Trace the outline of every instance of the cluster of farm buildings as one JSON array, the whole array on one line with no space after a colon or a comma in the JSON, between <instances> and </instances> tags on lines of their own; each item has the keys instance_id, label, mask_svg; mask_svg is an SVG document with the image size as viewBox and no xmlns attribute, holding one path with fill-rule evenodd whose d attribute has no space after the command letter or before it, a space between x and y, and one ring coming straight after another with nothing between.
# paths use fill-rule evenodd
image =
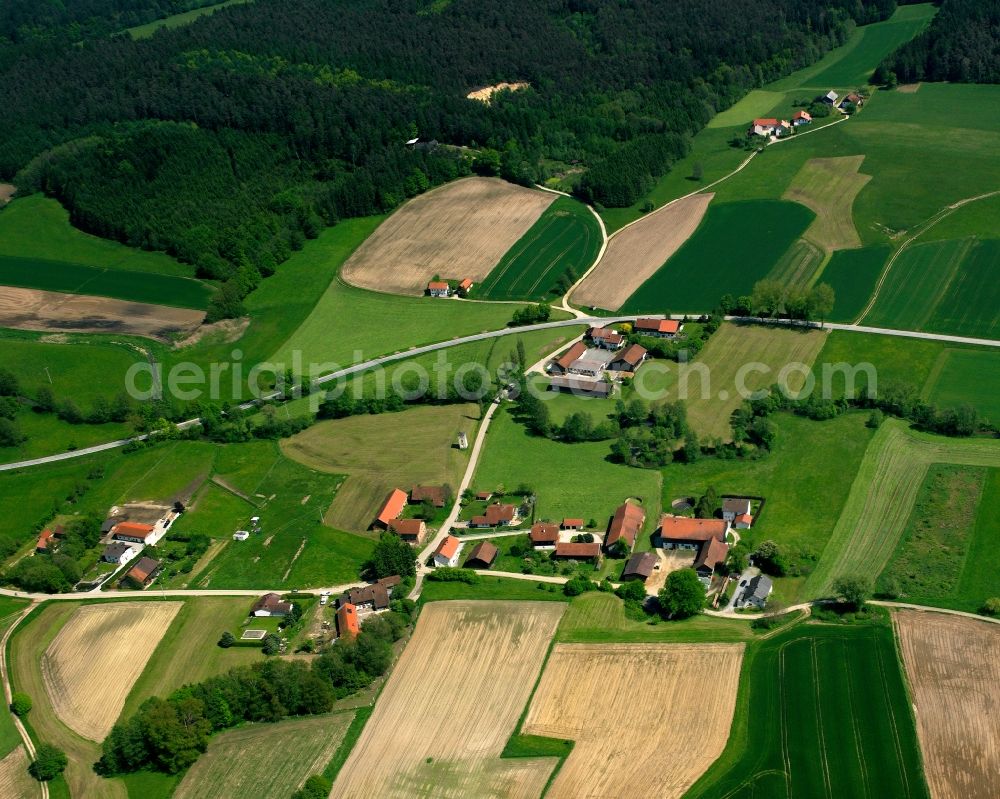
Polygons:
<instances>
[{"instance_id":1,"label":"cluster of farm buildings","mask_svg":"<svg viewBox=\"0 0 1000 799\"><path fill-rule=\"evenodd\" d=\"M757 118L752 121L747 132L748 136L762 136L775 139L785 137L791 134L794 128L813 123L813 118L807 111L800 109L793 114L790 120L774 118ZM858 93L852 92L841 98L836 91L831 90L821 98L822 102L846 114L850 108L858 108L864 105L864 97Z\"/></svg>"}]
</instances>

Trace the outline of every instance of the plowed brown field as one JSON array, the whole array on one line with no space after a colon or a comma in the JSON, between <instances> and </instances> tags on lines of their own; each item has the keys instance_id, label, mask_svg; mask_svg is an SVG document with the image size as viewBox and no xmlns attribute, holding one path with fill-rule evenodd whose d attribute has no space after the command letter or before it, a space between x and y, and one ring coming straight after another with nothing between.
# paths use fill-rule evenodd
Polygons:
<instances>
[{"instance_id":1,"label":"plowed brown field","mask_svg":"<svg viewBox=\"0 0 1000 799\"><path fill-rule=\"evenodd\" d=\"M576 745L546 795L551 799L583 799L591 797L680 797L723 751L730 732L743 654L743 644L645 645L560 644L553 649L524 723L524 733L576 740Z\"/></svg>"},{"instance_id":2,"label":"plowed brown field","mask_svg":"<svg viewBox=\"0 0 1000 799\"><path fill-rule=\"evenodd\" d=\"M918 737L923 755L925 772L932 796L938 799L994 799L1000 795L1000 638L1000 625L944 614L904 610L894 613L904 662L914 699Z\"/></svg>"}]
</instances>

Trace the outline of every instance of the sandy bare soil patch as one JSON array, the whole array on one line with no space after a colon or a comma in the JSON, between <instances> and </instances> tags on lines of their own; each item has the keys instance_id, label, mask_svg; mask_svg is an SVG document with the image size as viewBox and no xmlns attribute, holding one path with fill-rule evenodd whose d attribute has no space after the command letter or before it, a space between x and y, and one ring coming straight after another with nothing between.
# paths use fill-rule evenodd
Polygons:
<instances>
[{"instance_id":1,"label":"sandy bare soil patch","mask_svg":"<svg viewBox=\"0 0 1000 799\"><path fill-rule=\"evenodd\" d=\"M814 211L817 216L805 232L804 237L826 251L861 247L861 242L854 224L852 211L855 198L872 177L859 172L865 155L827 158L815 158L808 161L802 166L783 195L783 199L797 201Z\"/></svg>"},{"instance_id":2,"label":"sandy bare soil patch","mask_svg":"<svg viewBox=\"0 0 1000 799\"><path fill-rule=\"evenodd\" d=\"M897 86L896 90L898 93L909 94L916 93L920 88L922 84L920 81L915 83L903 84Z\"/></svg>"},{"instance_id":3,"label":"sandy bare soil patch","mask_svg":"<svg viewBox=\"0 0 1000 799\"><path fill-rule=\"evenodd\" d=\"M508 799L538 799L555 763L555 758L498 759L530 695L551 638L566 606L559 602L487 602L461 601L431 603L424 608L413 636L379 698L374 711L336 781L330 797L346 799L377 797L407 799L415 796L454 799L493 797Z\"/></svg>"},{"instance_id":4,"label":"sandy bare soil patch","mask_svg":"<svg viewBox=\"0 0 1000 799\"><path fill-rule=\"evenodd\" d=\"M183 602L124 602L81 606L58 632L41 659L41 670L46 689L56 714L69 728L85 738L101 742L116 722L131 689Z\"/></svg>"},{"instance_id":5,"label":"sandy bare soil patch","mask_svg":"<svg viewBox=\"0 0 1000 799\"><path fill-rule=\"evenodd\" d=\"M505 254L559 195L513 185L497 178L471 177L450 183L410 200L378 227L348 260L342 270L342 278L353 285L378 291L422 295L429 281L437 274L444 279L470 278L477 283L482 281Z\"/></svg>"},{"instance_id":6,"label":"sandy bare soil patch","mask_svg":"<svg viewBox=\"0 0 1000 799\"><path fill-rule=\"evenodd\" d=\"M935 798L992 799L1000 794L1000 626L972 619L928 612L902 610L893 614L899 635L903 658L914 699L918 735L931 794Z\"/></svg>"},{"instance_id":7,"label":"sandy bare soil patch","mask_svg":"<svg viewBox=\"0 0 1000 799\"><path fill-rule=\"evenodd\" d=\"M499 91L505 90L516 91L527 87L531 84L521 81L519 82L502 82L475 90L470 92L466 95L467 99L475 100L490 104L493 94Z\"/></svg>"},{"instance_id":8,"label":"sandy bare soil patch","mask_svg":"<svg viewBox=\"0 0 1000 799\"><path fill-rule=\"evenodd\" d=\"M212 323L201 325L183 339L174 342L174 348L182 348L191 346L207 339L220 344L233 343L241 338L248 328L250 321L250 317L242 317L235 319L225 319Z\"/></svg>"},{"instance_id":9,"label":"sandy bare soil patch","mask_svg":"<svg viewBox=\"0 0 1000 799\"><path fill-rule=\"evenodd\" d=\"M0 761L0 797L16 797L20 799L40 795L39 785L28 773L29 760L22 745L19 745Z\"/></svg>"},{"instance_id":10,"label":"sandy bare soil patch","mask_svg":"<svg viewBox=\"0 0 1000 799\"><path fill-rule=\"evenodd\" d=\"M178 332L189 333L199 326L205 315L203 311L178 308L98 297L2 286L0 290L0 327L57 332L121 333L161 339Z\"/></svg>"},{"instance_id":11,"label":"sandy bare soil patch","mask_svg":"<svg viewBox=\"0 0 1000 799\"><path fill-rule=\"evenodd\" d=\"M0 183L0 207L10 201L16 191L16 185L5 183Z\"/></svg>"},{"instance_id":12,"label":"sandy bare soil patch","mask_svg":"<svg viewBox=\"0 0 1000 799\"><path fill-rule=\"evenodd\" d=\"M618 310L630 296L666 262L693 233L701 221L714 194L705 193L678 200L658 211L652 213L613 236L601 261L573 293L572 300L576 305Z\"/></svg>"},{"instance_id":13,"label":"sandy bare soil patch","mask_svg":"<svg viewBox=\"0 0 1000 799\"><path fill-rule=\"evenodd\" d=\"M675 645L671 644L558 644L550 656L524 724L524 733L576 740L575 747L546 795L552 799L577 799L581 797L680 797L723 751L728 738L735 705L744 645L738 644Z\"/></svg>"}]
</instances>

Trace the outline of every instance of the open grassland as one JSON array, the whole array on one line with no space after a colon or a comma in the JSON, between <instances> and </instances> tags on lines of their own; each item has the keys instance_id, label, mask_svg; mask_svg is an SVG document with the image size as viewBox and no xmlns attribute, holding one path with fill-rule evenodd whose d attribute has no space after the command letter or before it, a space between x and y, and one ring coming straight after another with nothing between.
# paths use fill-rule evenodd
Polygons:
<instances>
[{"instance_id":1,"label":"open grassland","mask_svg":"<svg viewBox=\"0 0 1000 799\"><path fill-rule=\"evenodd\" d=\"M817 330L804 330L724 323L708 342L689 369L679 373L678 389L687 388L687 402L689 424L700 436L731 438L730 421L731 412L742 403L747 392L757 391L779 382L787 385L791 392L801 391L805 381L802 369L785 369L791 364L803 364L809 370L826 341L826 332ZM748 370L747 365L758 364L757 368Z\"/></svg>"},{"instance_id":2,"label":"open grassland","mask_svg":"<svg viewBox=\"0 0 1000 799\"><path fill-rule=\"evenodd\" d=\"M126 423L108 423L97 425L72 425L51 414L40 414L23 406L14 421L28 439L17 447L0 447L0 463L16 462L82 448L128 437L134 433L134 429Z\"/></svg>"},{"instance_id":3,"label":"open grassland","mask_svg":"<svg viewBox=\"0 0 1000 799\"><path fill-rule=\"evenodd\" d=\"M247 616L253 597L190 597L185 600L182 607L164 633L141 675L135 682L121 711L120 719L130 718L145 700L152 696L164 697L185 684L199 682L227 671L262 659L260 648L234 647L226 649L217 646L217 642L224 631L236 632Z\"/></svg>"},{"instance_id":4,"label":"open grassland","mask_svg":"<svg viewBox=\"0 0 1000 799\"><path fill-rule=\"evenodd\" d=\"M215 799L221 794L249 799L270 799L289 796L301 787L307 777L321 772L337 750L353 718L353 713L346 712L251 726L226 732L214 738L206 751L186 774L173 795L173 799Z\"/></svg>"},{"instance_id":5,"label":"open grassland","mask_svg":"<svg viewBox=\"0 0 1000 799\"><path fill-rule=\"evenodd\" d=\"M708 124L708 128L723 128L741 126L746 126L752 119L762 117L784 99L784 93L755 88L729 108L715 115Z\"/></svg>"},{"instance_id":6,"label":"open grassland","mask_svg":"<svg viewBox=\"0 0 1000 799\"><path fill-rule=\"evenodd\" d=\"M590 592L573 598L556 634L556 641L582 643L674 643L737 642L751 639L755 634L744 621L714 618L701 615L682 620L652 624L627 618L622 600L612 594L600 592Z\"/></svg>"},{"instance_id":7,"label":"open grassland","mask_svg":"<svg viewBox=\"0 0 1000 799\"><path fill-rule=\"evenodd\" d=\"M808 287L813 284L818 273L822 269L826 256L825 252L806 239L800 239L791 245L769 274L768 278L779 281L783 286L799 286Z\"/></svg>"},{"instance_id":8,"label":"open grassland","mask_svg":"<svg viewBox=\"0 0 1000 799\"><path fill-rule=\"evenodd\" d=\"M941 407L956 407L966 404L972 405L983 415L992 421L1000 421L1000 351L950 348L942 349L921 393L922 398Z\"/></svg>"},{"instance_id":9,"label":"open grassland","mask_svg":"<svg viewBox=\"0 0 1000 799\"><path fill-rule=\"evenodd\" d=\"M924 242L929 241L966 238L971 237L996 238L998 234L996 221L1000 216L1000 193L992 196L966 204L950 213L920 235L920 241Z\"/></svg>"},{"instance_id":10,"label":"open grassland","mask_svg":"<svg viewBox=\"0 0 1000 799\"><path fill-rule=\"evenodd\" d=\"M190 24L201 17L227 7L252 2L252 0L224 0L223 2L207 5L184 12L166 17L146 24L126 29L127 33L134 39L141 39L151 37L154 33L162 28L174 28Z\"/></svg>"},{"instance_id":11,"label":"open grassland","mask_svg":"<svg viewBox=\"0 0 1000 799\"><path fill-rule=\"evenodd\" d=\"M983 799L1000 795L1000 743L996 721L1000 713L1000 626L970 619L925 612L902 610L893 614L899 637L902 656L913 695L918 734L931 796Z\"/></svg>"},{"instance_id":12,"label":"open grassland","mask_svg":"<svg viewBox=\"0 0 1000 799\"><path fill-rule=\"evenodd\" d=\"M432 792L435 797L502 796L511 799L537 799L556 761L549 758L500 759L500 754L516 726L534 683L565 605L553 602L450 602L425 605L414 633L379 697L373 713L334 784L333 795L345 799L375 796L403 799Z\"/></svg>"},{"instance_id":13,"label":"open grassland","mask_svg":"<svg viewBox=\"0 0 1000 799\"><path fill-rule=\"evenodd\" d=\"M173 529L180 533L195 533L207 535L215 539L228 539L237 529L246 529L249 525L249 519L258 514L258 505L213 482L206 482L199 490L185 513L173 524Z\"/></svg>"},{"instance_id":14,"label":"open grassland","mask_svg":"<svg viewBox=\"0 0 1000 799\"><path fill-rule=\"evenodd\" d=\"M472 483L473 490L516 489L524 483L537 495L536 517L558 519L570 517L596 519L601 527L605 525L619 505L628 497L640 498L646 510L646 529L651 531L655 526L659 511L660 475L656 471L635 469L607 461L608 442L563 443L532 435L520 424L512 419L506 409L499 409L486 436L485 447Z\"/></svg>"},{"instance_id":15,"label":"open grassland","mask_svg":"<svg viewBox=\"0 0 1000 799\"><path fill-rule=\"evenodd\" d=\"M861 243L853 222L852 211L854 199L872 177L859 171L864 159L864 155L852 157L816 158L807 161L795 176L782 198L799 202L815 212L816 217L805 233L805 238L827 252L860 247Z\"/></svg>"},{"instance_id":16,"label":"open grassland","mask_svg":"<svg viewBox=\"0 0 1000 799\"><path fill-rule=\"evenodd\" d=\"M772 419L776 433L773 449L767 457L753 461L705 459L692 464L671 464L663 469L663 508L679 498L703 495L711 485L720 494L763 496L767 502L750 530L741 533L752 545L768 539L773 540L806 571L819 557L830 538L848 496L873 432L865 426L866 413L849 413L832 420L820 422L789 414L776 414ZM801 577L787 577L776 581L776 596L789 603L801 601Z\"/></svg>"},{"instance_id":17,"label":"open grassland","mask_svg":"<svg viewBox=\"0 0 1000 799\"><path fill-rule=\"evenodd\" d=\"M21 743L20 735L14 723L13 713L3 712L0 715L0 758L4 757L13 752ZM3 595L0 599L0 636L19 619L28 604L26 600L21 600ZM0 786L4 778L0 775ZM6 796L0 789L0 796ZM4 771L0 765L0 772Z\"/></svg>"},{"instance_id":18,"label":"open grassland","mask_svg":"<svg viewBox=\"0 0 1000 799\"><path fill-rule=\"evenodd\" d=\"M815 570L808 579L804 590L809 597L827 596L836 578L849 575L873 579L881 573L899 542L929 465L935 463L1000 467L1000 441L993 439L953 439L914 432L901 420L887 419L872 439L853 484L845 507Z\"/></svg>"},{"instance_id":19,"label":"open grassland","mask_svg":"<svg viewBox=\"0 0 1000 799\"><path fill-rule=\"evenodd\" d=\"M151 252L130 247L111 240L84 233L70 224L68 211L57 201L40 195L31 195L12 202L0 211L0 256L13 258L84 265L103 269L145 273L179 277L194 277L194 267L180 262L161 252Z\"/></svg>"},{"instance_id":20,"label":"open grassland","mask_svg":"<svg viewBox=\"0 0 1000 799\"><path fill-rule=\"evenodd\" d=\"M802 235L814 219L814 213L801 204L784 201L755 201L751 202L717 203L710 206L704 220L694 233L656 274L644 282L622 307L625 312L706 312L717 306L722 295L728 293L734 296L749 294L755 282L768 274L794 241Z\"/></svg>"},{"instance_id":21,"label":"open grassland","mask_svg":"<svg viewBox=\"0 0 1000 799\"><path fill-rule=\"evenodd\" d=\"M557 644L551 653L522 728L526 734L573 739L576 744L546 795L558 799L586 796L641 796L680 797L724 749L733 716L743 652L743 645L721 644L686 645L627 644ZM704 691L706 677L711 680L711 690Z\"/></svg>"},{"instance_id":22,"label":"open grassland","mask_svg":"<svg viewBox=\"0 0 1000 799\"><path fill-rule=\"evenodd\" d=\"M456 444L458 431L466 432L470 440L474 439L479 417L479 407L471 403L437 406L420 406L396 413L358 416L321 422L280 444L285 455L312 468L335 474L348 476L325 516L326 523L339 529L361 531L368 529L381 504L392 489L398 487L407 491L414 485L422 484L458 486L468 462L468 451L459 450Z\"/></svg>"},{"instance_id":23,"label":"open grassland","mask_svg":"<svg viewBox=\"0 0 1000 799\"><path fill-rule=\"evenodd\" d=\"M131 688L142 672L160 639L181 607L182 602L134 602L80 606L63 626L46 650L40 665L47 693L57 716L69 728L84 737L99 742L104 739L117 719Z\"/></svg>"},{"instance_id":24,"label":"open grassland","mask_svg":"<svg viewBox=\"0 0 1000 799\"><path fill-rule=\"evenodd\" d=\"M838 626L800 624L760 643L747 651L732 734L724 754L687 796L738 799L766 796L836 797L845 796L927 797L909 702L897 659L890 625Z\"/></svg>"},{"instance_id":25,"label":"open grassland","mask_svg":"<svg viewBox=\"0 0 1000 799\"><path fill-rule=\"evenodd\" d=\"M385 221L345 263L342 273L344 280L355 286L386 292L422 295L428 282L436 276L455 279L469 278L480 284L510 249L524 236L556 198L554 194L520 187L496 178L471 177L455 181L411 199Z\"/></svg>"},{"instance_id":26,"label":"open grassland","mask_svg":"<svg viewBox=\"0 0 1000 799\"><path fill-rule=\"evenodd\" d=\"M41 787L28 773L29 759L22 745L17 747L0 760L0 796L7 797L11 799L29 799L29 797L40 796Z\"/></svg>"},{"instance_id":27,"label":"open grassland","mask_svg":"<svg viewBox=\"0 0 1000 799\"><path fill-rule=\"evenodd\" d=\"M871 311L861 321L873 325L990 338L1000 337L1000 317L995 313L1000 301L1000 239L979 240L969 238L917 244L903 252L893 264Z\"/></svg>"},{"instance_id":28,"label":"open grassland","mask_svg":"<svg viewBox=\"0 0 1000 799\"><path fill-rule=\"evenodd\" d=\"M77 602L54 602L38 608L14 633L8 647L10 675L12 690L24 692L31 696L33 704L29 720L35 741L49 743L63 750L68 757L68 765L64 774L69 796L102 799L126 799L127 793L124 784L119 780L102 779L93 770L92 764L101 756L100 745L75 733L59 720L48 695L40 664L49 645L79 606Z\"/></svg>"},{"instance_id":29,"label":"open grassland","mask_svg":"<svg viewBox=\"0 0 1000 799\"><path fill-rule=\"evenodd\" d=\"M570 272L570 282L590 268L602 244L600 227L589 208L578 201L567 197L559 197L542 214L527 232L511 247L474 292L475 297L494 300L526 299L544 300L561 291L555 286L563 276Z\"/></svg>"},{"instance_id":30,"label":"open grassland","mask_svg":"<svg viewBox=\"0 0 1000 799\"><path fill-rule=\"evenodd\" d=\"M987 504L994 499L999 471L978 467L932 464L921 486L901 539L879 581L881 586L893 586L891 593L904 601L937 606L954 607L973 612L981 608L985 599L1000 594L1000 578L985 555L996 540L997 527L995 506ZM986 492L987 481L991 490Z\"/></svg>"},{"instance_id":31,"label":"open grassland","mask_svg":"<svg viewBox=\"0 0 1000 799\"><path fill-rule=\"evenodd\" d=\"M572 298L577 305L618 310L639 287L662 267L695 232L702 220L714 195L708 192L681 199L634 223L611 239L601 261L573 293Z\"/></svg>"},{"instance_id":32,"label":"open grassland","mask_svg":"<svg viewBox=\"0 0 1000 799\"><path fill-rule=\"evenodd\" d=\"M852 323L864 309L872 295L891 250L890 245L873 245L853 250L840 250L834 253L823 270L820 280L833 288L835 293L834 309L830 321Z\"/></svg>"}]
</instances>

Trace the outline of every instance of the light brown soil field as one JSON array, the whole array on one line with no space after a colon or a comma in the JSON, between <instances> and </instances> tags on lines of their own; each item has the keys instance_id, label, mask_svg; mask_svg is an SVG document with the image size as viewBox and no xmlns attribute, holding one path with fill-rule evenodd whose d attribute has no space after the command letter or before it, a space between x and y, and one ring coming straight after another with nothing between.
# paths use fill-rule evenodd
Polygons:
<instances>
[{"instance_id":1,"label":"light brown soil field","mask_svg":"<svg viewBox=\"0 0 1000 799\"><path fill-rule=\"evenodd\" d=\"M576 740L575 746L546 795L552 799L579 799L583 797L680 797L722 752L729 737L743 654L743 644L651 645L559 644L553 649L524 723L524 733Z\"/></svg>"},{"instance_id":2,"label":"light brown soil field","mask_svg":"<svg viewBox=\"0 0 1000 799\"><path fill-rule=\"evenodd\" d=\"M504 90L516 91L527 87L531 84L523 82L503 82L499 83L472 91L466 95L467 99L477 100L489 105L493 94L499 91Z\"/></svg>"},{"instance_id":3,"label":"light brown soil field","mask_svg":"<svg viewBox=\"0 0 1000 799\"><path fill-rule=\"evenodd\" d=\"M972 619L928 612L902 610L893 614L914 702L918 736L931 795L936 798L995 799L1000 793L1000 626Z\"/></svg>"},{"instance_id":4,"label":"light brown soil field","mask_svg":"<svg viewBox=\"0 0 1000 799\"><path fill-rule=\"evenodd\" d=\"M565 607L559 602L489 602L461 601L432 603L424 607L413 636L388 681L358 741L334 784L331 797L350 799L377 797L407 799L415 796L454 799L493 797L507 799L537 799L557 761L553 758L499 759L500 755L530 695L549 643Z\"/></svg>"},{"instance_id":5,"label":"light brown soil field","mask_svg":"<svg viewBox=\"0 0 1000 799\"><path fill-rule=\"evenodd\" d=\"M226 732L212 739L207 750L187 773L173 794L173 799L215 799L221 795L243 799L268 799L288 797L300 788L310 775L322 772L338 748L354 716L351 712L278 722L274 724L260 724Z\"/></svg>"},{"instance_id":6,"label":"light brown soil field","mask_svg":"<svg viewBox=\"0 0 1000 799\"><path fill-rule=\"evenodd\" d=\"M94 741L102 741L116 722L130 690L144 669L157 644L184 602L130 602L80 606L52 641L42 658L40 666L47 693L59 719L77 734Z\"/></svg>"},{"instance_id":7,"label":"light brown soil field","mask_svg":"<svg viewBox=\"0 0 1000 799\"><path fill-rule=\"evenodd\" d=\"M10 201L16 191L16 187L12 184L0 183L0 207Z\"/></svg>"},{"instance_id":8,"label":"light brown soil field","mask_svg":"<svg viewBox=\"0 0 1000 799\"><path fill-rule=\"evenodd\" d=\"M165 340L168 335L177 332L189 333L199 326L205 314L201 311L125 301L107 298L4 286L0 296L0 327L57 332L92 332L129 334Z\"/></svg>"},{"instance_id":9,"label":"light brown soil field","mask_svg":"<svg viewBox=\"0 0 1000 799\"><path fill-rule=\"evenodd\" d=\"M437 274L443 279L470 278L477 283L482 281L505 254L533 224L558 195L513 185L497 178L471 177L450 183L410 200L378 227L344 264L341 274L344 280L359 287L385 292L422 295L429 281Z\"/></svg>"},{"instance_id":10,"label":"light brown soil field","mask_svg":"<svg viewBox=\"0 0 1000 799\"><path fill-rule=\"evenodd\" d=\"M348 475L329 508L324 521L335 528L355 532L366 531L389 492L396 487L408 490L414 485L424 483L435 485L448 484L457 489L468 462L468 452L454 447L458 430L464 430L472 440L478 425L478 407L472 404L438 406L419 406L397 413L357 416L321 422L279 444L286 456L311 468L330 473Z\"/></svg>"},{"instance_id":11,"label":"light brown soil field","mask_svg":"<svg viewBox=\"0 0 1000 799\"><path fill-rule=\"evenodd\" d=\"M909 94L916 93L920 88L922 84L919 82L915 83L905 84L898 85L896 89L897 93Z\"/></svg>"},{"instance_id":12,"label":"light brown soil field","mask_svg":"<svg viewBox=\"0 0 1000 799\"><path fill-rule=\"evenodd\" d=\"M852 209L855 198L872 176L858 173L865 155L828 158L817 158L807 161L795 176L782 199L797 201L814 211L817 215L803 236L826 252L842 249L857 248L862 245L853 221Z\"/></svg>"},{"instance_id":13,"label":"light brown soil field","mask_svg":"<svg viewBox=\"0 0 1000 799\"><path fill-rule=\"evenodd\" d=\"M28 773L29 760L23 747L19 745L0 761L0 797L9 797L13 799L27 799L31 797L40 795L40 786Z\"/></svg>"},{"instance_id":14,"label":"light brown soil field","mask_svg":"<svg viewBox=\"0 0 1000 799\"><path fill-rule=\"evenodd\" d=\"M573 303L580 306L592 306L617 311L630 296L668 260L693 233L700 223L714 194L706 193L681 199L647 216L613 236L601 261L572 294Z\"/></svg>"}]
</instances>

